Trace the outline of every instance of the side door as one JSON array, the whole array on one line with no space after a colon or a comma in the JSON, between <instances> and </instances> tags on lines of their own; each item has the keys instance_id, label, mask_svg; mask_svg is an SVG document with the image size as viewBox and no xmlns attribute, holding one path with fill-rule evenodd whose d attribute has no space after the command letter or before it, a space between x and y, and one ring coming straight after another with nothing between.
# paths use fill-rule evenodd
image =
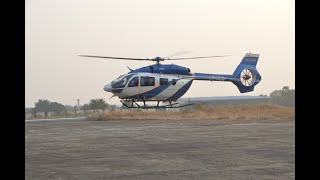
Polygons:
<instances>
[{"instance_id":1,"label":"side door","mask_svg":"<svg viewBox=\"0 0 320 180\"><path fill-rule=\"evenodd\" d=\"M139 80L139 76L137 75L133 77L129 80L129 81L126 87L124 92L126 96L132 96L137 95L141 93L140 91Z\"/></svg>"},{"instance_id":2,"label":"side door","mask_svg":"<svg viewBox=\"0 0 320 180\"><path fill-rule=\"evenodd\" d=\"M157 87L156 82L156 78L155 76L141 75L140 78L140 94L143 94L144 95L146 99L152 98L154 95L152 90L156 88Z\"/></svg>"}]
</instances>

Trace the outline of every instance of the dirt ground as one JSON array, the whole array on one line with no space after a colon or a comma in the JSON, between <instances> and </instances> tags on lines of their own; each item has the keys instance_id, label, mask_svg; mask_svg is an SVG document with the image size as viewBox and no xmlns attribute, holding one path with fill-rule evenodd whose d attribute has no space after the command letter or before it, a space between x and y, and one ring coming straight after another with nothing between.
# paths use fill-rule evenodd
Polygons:
<instances>
[{"instance_id":1,"label":"dirt ground","mask_svg":"<svg viewBox=\"0 0 320 180\"><path fill-rule=\"evenodd\" d=\"M201 120L125 120L91 121L83 119L74 119L72 120L48 120L26 122L25 135L25 179L295 179L295 158L294 121L259 121Z\"/></svg>"}]
</instances>

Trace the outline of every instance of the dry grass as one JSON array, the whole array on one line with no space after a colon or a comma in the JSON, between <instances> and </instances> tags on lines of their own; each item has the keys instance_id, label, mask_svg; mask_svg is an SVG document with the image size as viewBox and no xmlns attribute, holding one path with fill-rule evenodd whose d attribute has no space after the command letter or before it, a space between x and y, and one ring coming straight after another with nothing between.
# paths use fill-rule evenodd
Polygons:
<instances>
[{"instance_id":1,"label":"dry grass","mask_svg":"<svg viewBox=\"0 0 320 180\"><path fill-rule=\"evenodd\" d=\"M180 111L117 111L97 113L87 116L88 120L139 120L171 120L180 119L184 120L188 119L203 120L294 120L295 116L294 114L295 108L293 107L287 107L270 104L242 104L240 105L231 105L211 107L200 105L195 105L193 109L183 109Z\"/></svg>"}]
</instances>

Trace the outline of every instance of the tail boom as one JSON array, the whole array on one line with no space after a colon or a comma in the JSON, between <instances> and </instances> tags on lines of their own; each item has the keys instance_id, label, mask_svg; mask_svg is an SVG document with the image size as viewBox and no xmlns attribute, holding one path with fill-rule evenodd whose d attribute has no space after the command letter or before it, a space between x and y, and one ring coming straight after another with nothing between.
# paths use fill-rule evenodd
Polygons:
<instances>
[{"instance_id":1,"label":"tail boom","mask_svg":"<svg viewBox=\"0 0 320 180\"><path fill-rule=\"evenodd\" d=\"M193 80L197 80L214 81L231 81L236 79L232 76L234 75L217 74L200 73L194 73L194 77Z\"/></svg>"},{"instance_id":2,"label":"tail boom","mask_svg":"<svg viewBox=\"0 0 320 180\"><path fill-rule=\"evenodd\" d=\"M222 74L218 74L198 73L194 73L194 77L191 79L196 80L217 81L229 81L236 85L241 93L243 93L250 92L254 90L254 86L258 84L261 80L261 77L259 73L256 68L256 66L259 56L259 54L255 54L247 53L242 60L235 70L232 75Z\"/></svg>"}]
</instances>

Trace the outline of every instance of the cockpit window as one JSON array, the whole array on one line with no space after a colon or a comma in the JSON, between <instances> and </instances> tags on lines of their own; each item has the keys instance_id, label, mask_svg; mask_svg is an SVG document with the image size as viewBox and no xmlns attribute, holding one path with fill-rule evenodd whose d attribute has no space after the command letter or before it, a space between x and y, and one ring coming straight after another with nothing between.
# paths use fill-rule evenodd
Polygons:
<instances>
[{"instance_id":1,"label":"cockpit window","mask_svg":"<svg viewBox=\"0 0 320 180\"><path fill-rule=\"evenodd\" d=\"M113 88L121 88L125 87L125 86L128 82L129 79L134 75L136 74L126 74L128 75L123 75L119 77L115 80L111 82L112 89Z\"/></svg>"},{"instance_id":2,"label":"cockpit window","mask_svg":"<svg viewBox=\"0 0 320 180\"><path fill-rule=\"evenodd\" d=\"M131 80L130 81L128 85L128 87L137 87L139 84L139 77L135 77Z\"/></svg>"}]
</instances>

